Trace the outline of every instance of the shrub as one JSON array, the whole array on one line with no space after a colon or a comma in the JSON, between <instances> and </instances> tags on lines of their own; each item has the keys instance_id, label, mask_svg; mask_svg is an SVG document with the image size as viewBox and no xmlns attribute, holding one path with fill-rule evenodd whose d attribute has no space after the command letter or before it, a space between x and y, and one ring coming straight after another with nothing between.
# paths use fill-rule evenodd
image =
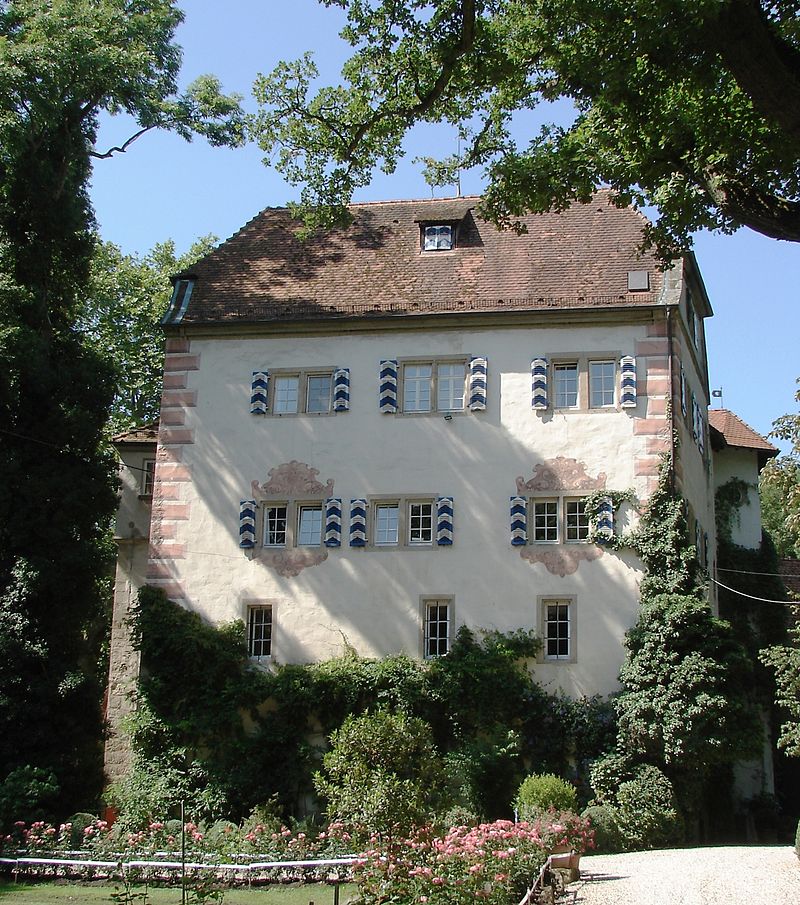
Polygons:
<instances>
[{"instance_id":1,"label":"shrub","mask_svg":"<svg viewBox=\"0 0 800 905\"><path fill-rule=\"evenodd\" d=\"M552 774L532 774L525 779L519 788L515 802L520 818L526 820L552 808L561 811L577 811L577 793L575 787L570 783Z\"/></svg>"},{"instance_id":2,"label":"shrub","mask_svg":"<svg viewBox=\"0 0 800 905\"><path fill-rule=\"evenodd\" d=\"M595 834L595 847L599 853L614 853L623 850L623 840L617 817L617 809L610 805L596 805L588 808L584 811L582 816L588 819Z\"/></svg>"},{"instance_id":3,"label":"shrub","mask_svg":"<svg viewBox=\"0 0 800 905\"><path fill-rule=\"evenodd\" d=\"M672 783L657 767L646 765L636 769L633 778L621 784L617 792L617 819L621 833L624 849L639 850L663 847L680 842L683 835L683 823L677 811Z\"/></svg>"},{"instance_id":4,"label":"shrub","mask_svg":"<svg viewBox=\"0 0 800 905\"><path fill-rule=\"evenodd\" d=\"M56 799L59 789L55 775L49 771L27 765L13 769L0 784L0 832L14 820L34 820L43 815Z\"/></svg>"}]
</instances>

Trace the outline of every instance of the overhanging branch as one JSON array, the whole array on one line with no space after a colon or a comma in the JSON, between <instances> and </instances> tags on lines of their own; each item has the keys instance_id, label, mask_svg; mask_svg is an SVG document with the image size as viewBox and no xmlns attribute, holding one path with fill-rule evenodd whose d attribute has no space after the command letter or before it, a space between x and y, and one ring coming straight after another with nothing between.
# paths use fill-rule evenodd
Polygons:
<instances>
[{"instance_id":1,"label":"overhanging branch","mask_svg":"<svg viewBox=\"0 0 800 905\"><path fill-rule=\"evenodd\" d=\"M90 151L90 156L97 159L106 159L110 158L116 153L123 153L140 137L155 127L149 126L141 129L129 138L120 146L116 146L112 147L103 153L94 150Z\"/></svg>"}]
</instances>

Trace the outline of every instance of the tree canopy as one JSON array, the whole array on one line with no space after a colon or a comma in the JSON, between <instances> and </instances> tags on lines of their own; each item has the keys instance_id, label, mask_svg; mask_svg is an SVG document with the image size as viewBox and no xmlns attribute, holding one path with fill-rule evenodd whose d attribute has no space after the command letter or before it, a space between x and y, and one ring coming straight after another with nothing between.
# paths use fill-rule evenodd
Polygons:
<instances>
[{"instance_id":1,"label":"tree canopy","mask_svg":"<svg viewBox=\"0 0 800 905\"><path fill-rule=\"evenodd\" d=\"M760 489L763 524L772 537L779 555L787 557L800 558L800 412L783 415L775 421L770 436L790 443L791 447L788 453L768 462L760 475ZM800 389L794 397L800 404Z\"/></svg>"},{"instance_id":2,"label":"tree canopy","mask_svg":"<svg viewBox=\"0 0 800 905\"><path fill-rule=\"evenodd\" d=\"M375 166L392 173L403 150L404 133L417 122L451 123L459 129L462 153L428 165L429 180L438 184L453 183L457 169L482 166L489 180L482 211L500 225L511 226L523 212L562 209L575 200L587 200L599 185L610 185L620 204L656 205L660 214L644 238L666 261L690 246L692 231L705 228L730 232L744 225L771 237L800 241L800 3L793 0L476 0L322 0L345 10L348 22L341 35L353 48L340 85L311 90L318 72L311 56L282 64L257 80L254 90L261 109L251 123L252 132L290 183L303 185L302 200L310 226L339 221L354 191L369 183ZM571 126L547 125L523 141L514 138L536 105L560 98L572 100L576 114Z\"/></svg>"},{"instance_id":3,"label":"tree canopy","mask_svg":"<svg viewBox=\"0 0 800 905\"><path fill-rule=\"evenodd\" d=\"M215 79L206 76L181 94L177 85L181 51L172 38L182 15L168 0L0 0L0 788L0 793L35 782L66 811L90 803L102 784L101 755L102 632L111 551L105 545L107 521L116 507L114 457L102 447L104 425L114 393L114 371L105 352L88 344L75 325L88 282L95 241L94 218L87 192L91 161L114 151L95 147L99 112L128 112L138 125L130 140L152 128L171 128L188 138L198 132L216 144L240 142L242 117L237 98L223 96Z\"/></svg>"}]
</instances>

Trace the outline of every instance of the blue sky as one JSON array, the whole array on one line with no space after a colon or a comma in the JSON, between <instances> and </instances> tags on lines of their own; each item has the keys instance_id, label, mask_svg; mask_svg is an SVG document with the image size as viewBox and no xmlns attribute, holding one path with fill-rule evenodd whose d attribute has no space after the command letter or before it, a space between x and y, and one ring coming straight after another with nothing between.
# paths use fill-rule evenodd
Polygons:
<instances>
[{"instance_id":1,"label":"blue sky","mask_svg":"<svg viewBox=\"0 0 800 905\"><path fill-rule=\"evenodd\" d=\"M189 143L168 133L150 133L134 144L126 154L96 163L91 194L102 236L130 253L144 254L157 242L172 238L182 252L197 237L209 234L227 238L264 207L280 205L297 196L275 171L262 163L262 154L255 145L236 151L210 148L201 138ZM724 404L764 434L777 416L798 409L793 397L800 372L800 245L767 239L746 229L732 236L700 234L694 247L716 316L706 322L712 388L723 389ZM337 36L342 20L340 10L326 8L314 0L228 0L223 4L200 0L183 0L186 18L177 35L184 52L183 83L209 71L220 77L226 90L244 94L246 107L254 109L249 89L258 73L268 73L280 59L292 59L313 50L324 81L334 81L349 49ZM456 141L452 130L422 127L409 136L407 155L393 176L380 175L355 200L431 197L414 156L452 153ZM130 122L120 117L104 119L98 144L101 150L125 140L132 132ZM461 181L464 195L481 192L480 173L470 173Z\"/></svg>"}]
</instances>

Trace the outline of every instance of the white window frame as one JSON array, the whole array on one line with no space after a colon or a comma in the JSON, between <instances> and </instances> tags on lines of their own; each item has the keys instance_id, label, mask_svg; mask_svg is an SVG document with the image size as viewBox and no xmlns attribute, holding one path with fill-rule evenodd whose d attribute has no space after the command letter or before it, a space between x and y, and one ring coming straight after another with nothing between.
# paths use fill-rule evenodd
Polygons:
<instances>
[{"instance_id":1,"label":"white window frame","mask_svg":"<svg viewBox=\"0 0 800 905\"><path fill-rule=\"evenodd\" d=\"M540 595L537 599L541 637L543 641L541 656L541 662L548 663L576 663L577 645L577 624L576 620L577 608L577 599L575 595L553 595ZM551 619L551 607L566 607L566 620L560 619ZM549 633L551 626L558 626L565 624L567 628L566 639L557 634L551 638ZM566 651L552 653L550 647L552 642L558 647L563 640L566 640ZM556 613L557 617L562 614Z\"/></svg>"},{"instance_id":2,"label":"white window frame","mask_svg":"<svg viewBox=\"0 0 800 905\"><path fill-rule=\"evenodd\" d=\"M573 352L548 352L542 356L548 360L548 384L549 408L563 414L580 413L596 413L617 411L621 410L619 394L620 362L623 353L618 350L609 349L595 351ZM606 363L613 366L613 403L597 406L591 404L592 381L590 376L592 364ZM577 392L574 404L565 404L569 399L559 398L559 373L568 368L574 368L577 373Z\"/></svg>"},{"instance_id":3,"label":"white window frame","mask_svg":"<svg viewBox=\"0 0 800 905\"><path fill-rule=\"evenodd\" d=\"M468 398L469 364L467 357L442 357L403 359L398 361L398 413L407 416L427 415L458 414L465 412ZM452 376L441 377L439 371L440 366L459 366L463 368L463 389L460 407L447 406L440 407L439 388L441 380L452 381ZM428 409L407 409L407 370L420 367L430 367L430 377L409 377L410 380L428 380L430 405Z\"/></svg>"},{"instance_id":4,"label":"white window frame","mask_svg":"<svg viewBox=\"0 0 800 905\"><path fill-rule=\"evenodd\" d=\"M325 511L324 502L320 500L275 499L261 502L259 508L261 523L261 540L262 548L266 550L285 549L296 547L306 547L315 548L323 545L325 526ZM316 509L320 512L320 534L318 543L300 543L300 527L303 510ZM269 521L269 513L271 509L285 508L285 543L268 543Z\"/></svg>"},{"instance_id":5,"label":"white window frame","mask_svg":"<svg viewBox=\"0 0 800 905\"><path fill-rule=\"evenodd\" d=\"M456 246L456 226L451 222L430 222L421 224L420 237L422 253L434 253L453 250Z\"/></svg>"},{"instance_id":6,"label":"white window frame","mask_svg":"<svg viewBox=\"0 0 800 905\"><path fill-rule=\"evenodd\" d=\"M273 603L254 601L247 603L246 615L247 646L249 659L259 661L267 661L272 660L274 644L275 616ZM255 618L258 613L269 614L269 620L257 624ZM256 652L257 645L267 645L267 651ZM256 628L263 629L256 638ZM262 631L265 627L269 628L267 632Z\"/></svg>"},{"instance_id":7,"label":"white window frame","mask_svg":"<svg viewBox=\"0 0 800 905\"><path fill-rule=\"evenodd\" d=\"M448 654L452 648L454 633L454 597L446 595L426 595L420 598L421 628L421 642L423 659L428 660L437 659ZM434 621L430 619L432 607L446 607L446 618L442 621L440 612L436 614L438 618ZM431 642L443 642L444 650L430 651ZM445 635L438 634L431 636L431 629L433 625L437 626L437 632L444 626Z\"/></svg>"},{"instance_id":8,"label":"white window frame","mask_svg":"<svg viewBox=\"0 0 800 905\"><path fill-rule=\"evenodd\" d=\"M140 489L140 497L148 499L153 496L155 481L156 458L147 458L142 461L142 469Z\"/></svg>"},{"instance_id":9,"label":"white window frame","mask_svg":"<svg viewBox=\"0 0 800 905\"><path fill-rule=\"evenodd\" d=\"M334 380L336 368L332 367L320 367L321 368L285 369L270 370L268 384L268 397L267 415L280 418L301 415L323 416L333 414ZM316 378L328 378L329 384L328 405L325 410L309 410L309 397L310 381ZM295 410L278 411L276 407L278 396L278 383L283 380L293 379L297 381L297 401Z\"/></svg>"},{"instance_id":10,"label":"white window frame","mask_svg":"<svg viewBox=\"0 0 800 905\"><path fill-rule=\"evenodd\" d=\"M617 384L619 377L619 365L618 360L607 358L598 359L593 358L588 361L588 401L590 409L615 409L618 405L618 389ZM594 366L610 367L611 371L610 377L605 371L599 376L600 384L599 390L604 400L608 391L610 382L611 402L602 401L598 403L594 402L595 392L595 378L592 372Z\"/></svg>"},{"instance_id":11,"label":"white window frame","mask_svg":"<svg viewBox=\"0 0 800 905\"><path fill-rule=\"evenodd\" d=\"M586 510L585 498L577 497L563 497L561 501L563 509L564 533L564 539L566 543L587 543L591 531L591 524L590 517ZM572 505L576 507L577 521L572 525L570 524L571 516L570 509ZM569 536L572 530L575 536Z\"/></svg>"},{"instance_id":12,"label":"white window frame","mask_svg":"<svg viewBox=\"0 0 800 905\"><path fill-rule=\"evenodd\" d=\"M578 523L578 537L571 537L571 527L569 523L569 508L571 504L585 503L585 498L568 492L553 494L544 494L528 497L529 527L529 544L537 545L582 544L588 543L591 530L591 525L588 514L584 512ZM552 512L537 513L537 507L555 507L555 525L552 524ZM544 537L537 536L543 531L556 536ZM540 526L536 524L539 518L543 518L547 521Z\"/></svg>"},{"instance_id":13,"label":"white window frame","mask_svg":"<svg viewBox=\"0 0 800 905\"><path fill-rule=\"evenodd\" d=\"M554 407L558 409L575 409L579 407L580 393L580 363L576 360L570 361L555 361L553 364L553 393ZM575 376L574 401L570 402L566 400L569 394L560 386L559 374L565 374L567 369L574 370Z\"/></svg>"},{"instance_id":14,"label":"white window frame","mask_svg":"<svg viewBox=\"0 0 800 905\"><path fill-rule=\"evenodd\" d=\"M432 495L377 496L368 498L368 547L375 549L407 549L427 550L436 549L437 497ZM430 506L430 540L412 540L412 506ZM378 535L379 511L385 508L397 508L397 531L396 540L381 540Z\"/></svg>"}]
</instances>

